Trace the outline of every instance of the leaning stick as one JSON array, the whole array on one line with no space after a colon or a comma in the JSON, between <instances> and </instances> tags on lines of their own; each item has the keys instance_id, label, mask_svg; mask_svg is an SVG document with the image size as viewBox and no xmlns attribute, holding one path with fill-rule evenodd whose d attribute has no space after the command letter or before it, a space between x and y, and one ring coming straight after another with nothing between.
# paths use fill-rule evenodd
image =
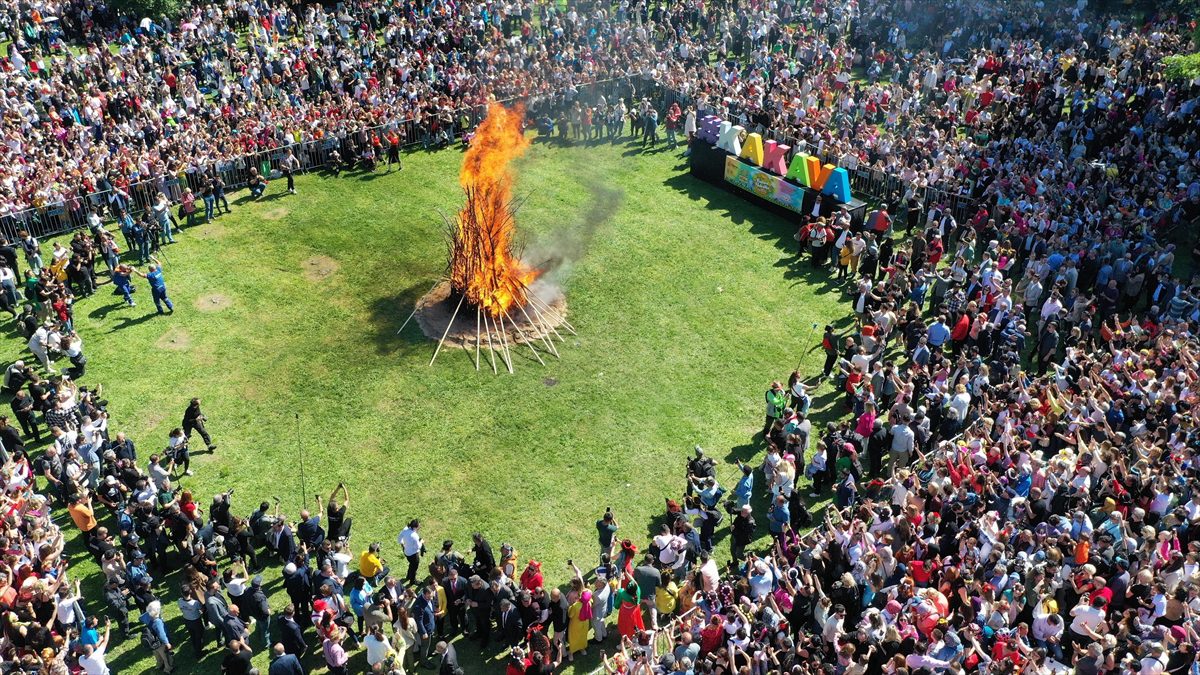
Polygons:
<instances>
[{"instance_id":1,"label":"leaning stick","mask_svg":"<svg viewBox=\"0 0 1200 675\"><path fill-rule=\"evenodd\" d=\"M465 298L465 294L460 297L460 301L456 307L456 308L432 357L429 365L432 366L438 355L456 319L457 314Z\"/></svg>"},{"instance_id":2,"label":"leaning stick","mask_svg":"<svg viewBox=\"0 0 1200 675\"><path fill-rule=\"evenodd\" d=\"M534 320L525 309L524 305L520 305L520 309L527 320L533 327L539 331L539 336L546 345L551 353L557 358L561 358L557 351L554 347L552 341L548 339L548 332L543 324Z\"/></svg>"},{"instance_id":3,"label":"leaning stick","mask_svg":"<svg viewBox=\"0 0 1200 675\"><path fill-rule=\"evenodd\" d=\"M488 322L488 317L486 312L483 312L483 323L484 327L487 332L487 338L489 346L489 353L494 375L498 373L495 356L495 348L492 339L492 335L490 326Z\"/></svg>"},{"instance_id":4,"label":"leaning stick","mask_svg":"<svg viewBox=\"0 0 1200 675\"><path fill-rule=\"evenodd\" d=\"M533 302L545 312L553 317L557 317L560 323L569 330L572 334L576 334L573 325L567 320L562 312L554 308L548 303L542 300L534 294L527 294L528 299Z\"/></svg>"},{"instance_id":5,"label":"leaning stick","mask_svg":"<svg viewBox=\"0 0 1200 675\"><path fill-rule=\"evenodd\" d=\"M561 341L565 343L566 341L564 337L558 332L556 328L542 313L536 306L531 305L530 308L534 315L545 327L548 335L551 332ZM549 342L553 343L553 339Z\"/></svg>"},{"instance_id":6,"label":"leaning stick","mask_svg":"<svg viewBox=\"0 0 1200 675\"><path fill-rule=\"evenodd\" d=\"M481 318L481 310L477 307L477 334L475 360L475 367L478 372L480 369L480 360L481 338L480 332Z\"/></svg>"},{"instance_id":7,"label":"leaning stick","mask_svg":"<svg viewBox=\"0 0 1200 675\"><path fill-rule=\"evenodd\" d=\"M415 315L417 308L415 305L413 310L405 321L397 331L396 335L400 334ZM444 277L440 277L429 290L426 295L434 290L440 282L444 281Z\"/></svg>"},{"instance_id":8,"label":"leaning stick","mask_svg":"<svg viewBox=\"0 0 1200 675\"><path fill-rule=\"evenodd\" d=\"M529 347L533 353L536 359L544 366L546 365L545 363L538 353L536 349L533 345L533 340L527 340L526 343ZM513 326L514 336L514 341L516 340L515 335L517 331L517 328L511 317L509 317L509 323Z\"/></svg>"},{"instance_id":9,"label":"leaning stick","mask_svg":"<svg viewBox=\"0 0 1200 675\"><path fill-rule=\"evenodd\" d=\"M573 335L577 335L573 326L568 322L563 314L551 307L546 303L542 301L534 295L530 294L528 297L533 302L540 306L542 310L553 317L557 317L560 323Z\"/></svg>"},{"instance_id":10,"label":"leaning stick","mask_svg":"<svg viewBox=\"0 0 1200 675\"><path fill-rule=\"evenodd\" d=\"M504 352L504 359L510 375L514 372L511 353L507 337L505 333L503 315L499 315L497 324L494 324L498 326L498 332Z\"/></svg>"}]
</instances>

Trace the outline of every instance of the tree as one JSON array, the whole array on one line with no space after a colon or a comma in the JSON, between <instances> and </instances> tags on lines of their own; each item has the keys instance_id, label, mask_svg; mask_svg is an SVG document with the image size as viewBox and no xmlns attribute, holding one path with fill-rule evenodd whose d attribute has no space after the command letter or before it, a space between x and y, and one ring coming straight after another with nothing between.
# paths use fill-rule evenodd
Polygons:
<instances>
[{"instance_id":1,"label":"tree","mask_svg":"<svg viewBox=\"0 0 1200 675\"><path fill-rule=\"evenodd\" d=\"M113 4L119 12L134 17L138 22L143 18L150 18L156 21L164 15L173 19L178 16L184 5L184 0L115 0Z\"/></svg>"},{"instance_id":2,"label":"tree","mask_svg":"<svg viewBox=\"0 0 1200 675\"><path fill-rule=\"evenodd\" d=\"M1162 62L1165 67L1165 74L1169 79L1182 80L1194 80L1200 77L1200 52L1184 55L1174 55L1163 58Z\"/></svg>"}]
</instances>

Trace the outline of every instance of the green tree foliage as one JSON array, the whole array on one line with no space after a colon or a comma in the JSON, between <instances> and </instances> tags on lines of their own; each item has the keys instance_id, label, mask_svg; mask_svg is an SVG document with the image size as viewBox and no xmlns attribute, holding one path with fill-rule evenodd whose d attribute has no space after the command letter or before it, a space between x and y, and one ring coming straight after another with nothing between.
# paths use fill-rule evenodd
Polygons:
<instances>
[{"instance_id":1,"label":"green tree foliage","mask_svg":"<svg viewBox=\"0 0 1200 675\"><path fill-rule=\"evenodd\" d=\"M1165 74L1169 79L1184 80L1192 80L1200 77L1200 52L1184 55L1175 55L1166 57L1162 60L1165 66Z\"/></svg>"},{"instance_id":2,"label":"green tree foliage","mask_svg":"<svg viewBox=\"0 0 1200 675\"><path fill-rule=\"evenodd\" d=\"M157 19L164 15L173 18L177 17L185 4L184 0L115 0L114 4L118 11L135 17L139 20L146 17Z\"/></svg>"}]
</instances>

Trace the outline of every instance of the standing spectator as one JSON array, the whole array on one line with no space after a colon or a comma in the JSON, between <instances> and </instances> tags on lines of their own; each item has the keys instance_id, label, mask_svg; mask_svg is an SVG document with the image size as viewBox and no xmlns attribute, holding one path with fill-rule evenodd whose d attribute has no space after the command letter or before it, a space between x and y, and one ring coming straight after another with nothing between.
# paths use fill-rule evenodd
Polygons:
<instances>
[{"instance_id":1,"label":"standing spectator","mask_svg":"<svg viewBox=\"0 0 1200 675\"><path fill-rule=\"evenodd\" d=\"M142 641L154 654L157 667L164 673L172 673L174 669L174 663L173 648L162 617L162 607L160 602L156 600L150 603L138 620L144 625Z\"/></svg>"},{"instance_id":2,"label":"standing spectator","mask_svg":"<svg viewBox=\"0 0 1200 675\"><path fill-rule=\"evenodd\" d=\"M397 540L408 562L408 567L404 581L407 586L417 585L416 575L420 564L420 556L424 554L425 547L419 533L420 523L418 519L413 519L408 524L398 535Z\"/></svg>"},{"instance_id":3,"label":"standing spectator","mask_svg":"<svg viewBox=\"0 0 1200 675\"><path fill-rule=\"evenodd\" d=\"M216 450L216 445L212 441L206 429L205 424L207 420L206 416L201 412L201 398L192 398L184 414L182 425L185 436L189 441L193 431L198 432L205 443L210 452Z\"/></svg>"},{"instance_id":4,"label":"standing spectator","mask_svg":"<svg viewBox=\"0 0 1200 675\"><path fill-rule=\"evenodd\" d=\"M294 174L300 170L300 163L290 148L280 164L280 168L287 182L287 189L288 193L295 195L296 193L294 182Z\"/></svg>"},{"instance_id":5,"label":"standing spectator","mask_svg":"<svg viewBox=\"0 0 1200 675\"><path fill-rule=\"evenodd\" d=\"M158 314L164 314L163 305L166 305L167 313L173 313L173 304L167 295L167 290L164 279L162 266L159 260L153 256L149 258L154 262L149 266L147 274L133 270L133 272L146 279L151 291L151 295L156 307Z\"/></svg>"}]
</instances>

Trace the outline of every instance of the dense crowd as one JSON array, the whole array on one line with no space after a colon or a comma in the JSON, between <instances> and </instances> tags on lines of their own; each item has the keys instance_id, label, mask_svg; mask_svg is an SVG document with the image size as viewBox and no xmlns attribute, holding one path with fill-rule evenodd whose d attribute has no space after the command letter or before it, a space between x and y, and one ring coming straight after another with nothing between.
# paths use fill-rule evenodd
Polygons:
<instances>
[{"instance_id":1,"label":"dense crowd","mask_svg":"<svg viewBox=\"0 0 1200 675\"><path fill-rule=\"evenodd\" d=\"M361 668L377 673L410 673L419 662L452 675L466 646L506 660L508 674L547 674L596 649L607 673L1051 673L1191 673L1200 636L1200 490L1195 471L1200 292L1165 236L1200 206L1199 84L1164 80L1159 57L1186 49L1188 27L1169 15L1139 25L1077 5L958 0L926 13L914 2L819 1L807 3L538 4L362 3L331 8L253 2L195 5L177 19L128 20L107 6L75 2L4 3L0 20L14 38L0 74L0 201L7 224L20 227L19 211L61 203L89 227L47 253L28 231L0 244L0 308L11 312L35 360L14 362L3 375L15 424L0 416L0 480L5 490L0 595L0 651L10 671L107 675L109 645L132 639L167 673L218 647L224 674L247 675L270 660L271 675ZM401 143L444 143L468 129L461 112L493 99L528 98L539 128L579 140L617 137L625 124L644 141L684 142L705 110L808 144L852 169L871 165L901 177L901 187L854 229L844 216L818 212L797 230L798 262L845 284L854 328L824 330L822 374L795 372L766 391L762 463L738 463L734 481L720 485L717 463L698 447L679 491L666 498L665 525L649 542L624 537L612 510L597 520L598 561L561 578L477 533L464 553L449 539L427 547L419 519L407 523L394 542L351 545L350 492L344 485L295 520L267 501L248 514L227 491L206 506L185 487L193 435L214 452L199 399L192 401L161 452L139 456L133 439L111 429L104 390L83 385L87 360L72 321L72 300L95 293L105 274L130 305L140 275L160 312L174 311L156 255L182 224L219 215L229 170L260 151L279 149L289 189L313 141L330 140L324 160L394 159ZM53 512L65 508L104 576L86 598ZM970 219L924 197L933 185L978 204ZM813 425L814 397L825 379L834 386L833 423ZM660 86L695 105L660 107L644 95ZM262 574L281 574L288 604L267 597ZM267 177L248 166L251 194L262 195ZM829 493L834 504L814 519L808 504ZM728 527L730 555L713 550L718 530ZM586 84L619 81L606 95Z\"/></svg>"}]
</instances>

